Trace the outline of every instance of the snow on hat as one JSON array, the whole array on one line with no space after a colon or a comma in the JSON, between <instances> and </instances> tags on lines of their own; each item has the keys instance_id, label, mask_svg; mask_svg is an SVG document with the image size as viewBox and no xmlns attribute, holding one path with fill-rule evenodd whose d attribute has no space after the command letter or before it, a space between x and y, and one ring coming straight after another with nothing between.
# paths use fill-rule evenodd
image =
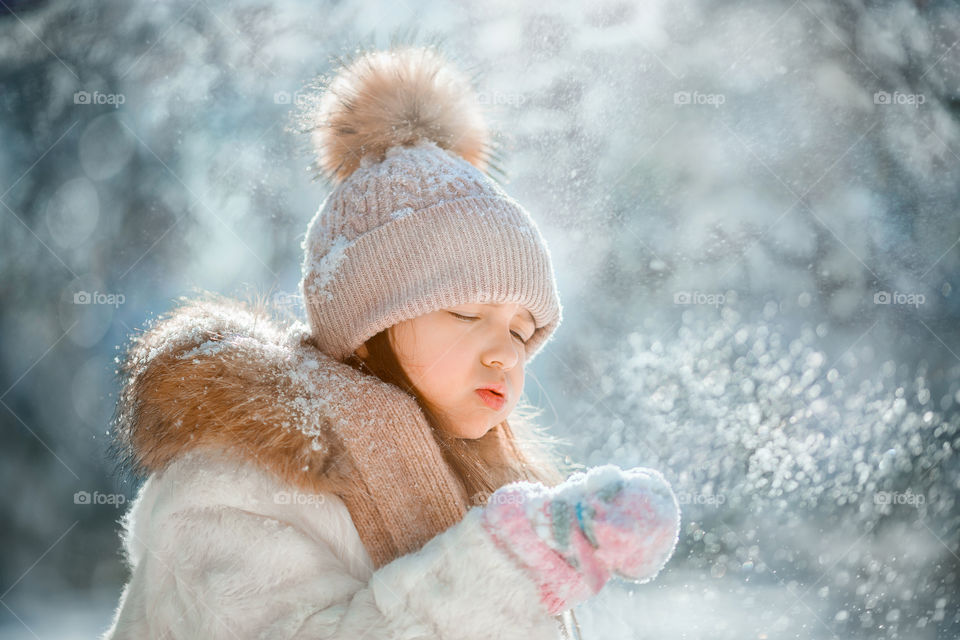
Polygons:
<instances>
[{"instance_id":1,"label":"snow on hat","mask_svg":"<svg viewBox=\"0 0 960 640\"><path fill-rule=\"evenodd\" d=\"M309 224L302 246L305 252L300 285L314 342L327 354L342 361L369 338L396 323L448 307L471 303L519 303L532 313L537 327L526 348L528 364L562 321L562 311L548 247L528 212L485 174L490 154L489 134L470 83L435 48L406 46L367 52L341 67L307 111L306 123L317 158L316 167L335 186Z\"/></svg>"}]
</instances>

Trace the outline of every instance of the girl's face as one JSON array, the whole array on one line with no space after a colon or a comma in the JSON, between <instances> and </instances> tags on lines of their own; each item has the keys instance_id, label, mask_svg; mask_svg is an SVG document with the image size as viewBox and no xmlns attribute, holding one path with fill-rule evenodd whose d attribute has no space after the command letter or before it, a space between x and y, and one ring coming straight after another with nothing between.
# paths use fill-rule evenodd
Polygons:
<instances>
[{"instance_id":1,"label":"girl's face","mask_svg":"<svg viewBox=\"0 0 960 640\"><path fill-rule=\"evenodd\" d=\"M433 312L394 325L388 332L392 345L405 372L421 394L435 407L444 429L455 437L474 439L482 437L490 429L507 418L518 402L524 384L525 344L533 335L536 326L532 314L517 303L501 304L478 304L461 305ZM489 393L481 393L477 390L488 385L499 386L502 393L500 400ZM364 346L357 353L364 358Z\"/></svg>"}]
</instances>

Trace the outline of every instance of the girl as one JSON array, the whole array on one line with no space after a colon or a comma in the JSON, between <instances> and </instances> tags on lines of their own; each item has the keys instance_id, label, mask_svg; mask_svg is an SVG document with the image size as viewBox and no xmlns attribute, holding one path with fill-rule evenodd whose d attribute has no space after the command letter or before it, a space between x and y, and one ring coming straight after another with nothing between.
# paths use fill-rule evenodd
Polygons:
<instances>
[{"instance_id":1,"label":"girl","mask_svg":"<svg viewBox=\"0 0 960 640\"><path fill-rule=\"evenodd\" d=\"M467 81L433 48L397 47L361 54L342 68L308 112L319 167L336 185L307 229L301 287L309 323L277 320L267 308L208 294L182 304L133 340L120 369L125 376L116 416L117 448L129 466L147 478L121 523L125 557L132 573L106 638L535 639L570 637L572 607L597 592L613 575L643 583L655 577L675 549L680 521L678 502L661 474L651 469L621 470L608 464L564 478L547 449L513 414L523 388L524 370L561 322L561 309L548 250L530 215L485 175L490 141Z\"/></svg>"}]
</instances>

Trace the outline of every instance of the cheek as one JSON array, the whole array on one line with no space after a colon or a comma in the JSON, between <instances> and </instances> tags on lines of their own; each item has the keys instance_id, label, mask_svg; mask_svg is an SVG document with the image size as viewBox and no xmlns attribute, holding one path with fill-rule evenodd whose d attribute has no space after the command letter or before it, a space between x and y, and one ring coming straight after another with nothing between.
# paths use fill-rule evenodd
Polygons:
<instances>
[{"instance_id":1,"label":"cheek","mask_svg":"<svg viewBox=\"0 0 960 640\"><path fill-rule=\"evenodd\" d=\"M458 385L459 377L451 359L446 355L439 353L424 363L421 369L421 375L423 383L423 391L433 396L435 400L443 402Z\"/></svg>"},{"instance_id":2,"label":"cheek","mask_svg":"<svg viewBox=\"0 0 960 640\"><path fill-rule=\"evenodd\" d=\"M461 385L464 377L464 371L469 369L462 342L458 342L459 334L451 336L449 330L439 329L418 332L414 346L410 351L410 357L406 359L405 366L415 377L415 381L419 380L418 386L426 395L442 396Z\"/></svg>"}]
</instances>

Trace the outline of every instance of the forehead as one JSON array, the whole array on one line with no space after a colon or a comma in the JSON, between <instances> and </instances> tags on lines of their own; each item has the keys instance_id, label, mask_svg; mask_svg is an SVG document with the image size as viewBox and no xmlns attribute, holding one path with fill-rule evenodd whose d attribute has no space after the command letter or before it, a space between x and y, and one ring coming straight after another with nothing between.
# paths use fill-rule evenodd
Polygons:
<instances>
[{"instance_id":1,"label":"forehead","mask_svg":"<svg viewBox=\"0 0 960 640\"><path fill-rule=\"evenodd\" d=\"M501 309L505 307L509 307L513 305L498 303L467 303L462 305L457 305L463 307L484 308ZM516 312L514 315L530 322L535 325L536 323L532 313L527 309L523 307L518 307Z\"/></svg>"}]
</instances>

